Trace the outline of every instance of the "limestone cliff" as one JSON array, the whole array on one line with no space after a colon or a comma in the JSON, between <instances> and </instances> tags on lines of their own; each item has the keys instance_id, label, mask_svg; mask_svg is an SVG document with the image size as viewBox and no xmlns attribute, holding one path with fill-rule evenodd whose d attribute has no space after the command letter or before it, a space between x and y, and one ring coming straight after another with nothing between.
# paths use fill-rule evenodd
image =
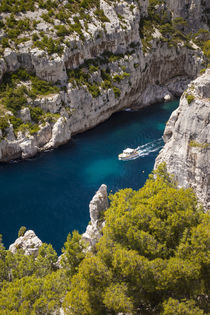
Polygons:
<instances>
[{"instance_id":1,"label":"limestone cliff","mask_svg":"<svg viewBox=\"0 0 210 315\"><path fill-rule=\"evenodd\" d=\"M201 202L203 203L206 210L210 210L210 70L208 70L201 76L191 82L188 88L181 97L179 106L172 114L165 128L164 137L165 145L156 160L156 165L164 161L167 163L167 168L169 172L175 175L175 178L180 186L185 187L192 187Z\"/></svg>"},{"instance_id":2,"label":"limestone cliff","mask_svg":"<svg viewBox=\"0 0 210 315\"><path fill-rule=\"evenodd\" d=\"M33 255L37 256L39 248L42 244L42 242L36 235L33 230L27 230L24 235L16 239L14 243L9 246L9 249L13 254L17 252L18 249L22 249L25 255Z\"/></svg>"},{"instance_id":3,"label":"limestone cliff","mask_svg":"<svg viewBox=\"0 0 210 315\"><path fill-rule=\"evenodd\" d=\"M206 26L204 25L209 25L209 15L210 4L208 0L179 0L173 1L175 0L169 0L168 5L171 10L172 14L174 18L181 17L188 21L187 25L185 26L188 30L192 31L196 31L200 28Z\"/></svg>"},{"instance_id":4,"label":"limestone cliff","mask_svg":"<svg viewBox=\"0 0 210 315\"><path fill-rule=\"evenodd\" d=\"M104 211L108 209L109 203L108 204L107 186L104 184L102 184L96 193L93 197L89 205L89 209L90 215L91 220L86 229L85 233L83 233L82 238L89 243L91 247L95 245L102 235L101 230L105 223L103 219L102 220Z\"/></svg>"},{"instance_id":5,"label":"limestone cliff","mask_svg":"<svg viewBox=\"0 0 210 315\"><path fill-rule=\"evenodd\" d=\"M202 68L206 66L206 59L202 51L197 45L201 43L198 37L184 34L189 30L195 10L195 3L200 9L196 15L195 32L201 27L205 29L200 33L208 40L208 1L192 0L190 5L184 2L164 1L123 1L90 1L89 6L76 1L55 1L50 2L53 8L48 8L48 4L33 1L33 7L28 6L26 1L23 13L15 1L15 14L10 12L10 6L0 2L1 19L0 44L0 78L2 82L0 92L0 127L1 131L0 154L0 162L18 158L28 158L43 150L56 147L70 140L72 135L90 128L107 119L113 113L125 107L136 106L140 107L181 95L190 80L194 79Z\"/></svg>"}]
</instances>

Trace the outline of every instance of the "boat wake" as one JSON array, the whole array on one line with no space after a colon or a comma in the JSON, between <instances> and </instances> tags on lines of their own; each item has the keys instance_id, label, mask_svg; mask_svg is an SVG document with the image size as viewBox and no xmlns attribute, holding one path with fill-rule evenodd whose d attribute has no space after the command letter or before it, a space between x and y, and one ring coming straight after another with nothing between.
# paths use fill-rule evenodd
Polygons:
<instances>
[{"instance_id":1,"label":"boat wake","mask_svg":"<svg viewBox=\"0 0 210 315\"><path fill-rule=\"evenodd\" d=\"M144 157L150 155L150 154L159 150L163 147L163 142L162 138L160 138L158 139L153 141L137 147L136 149L132 149L128 148L122 151L124 152L118 155L118 159L121 160L127 161L130 160L134 160L140 157Z\"/></svg>"},{"instance_id":2,"label":"boat wake","mask_svg":"<svg viewBox=\"0 0 210 315\"><path fill-rule=\"evenodd\" d=\"M163 147L163 142L162 138L160 138L158 139L153 141L145 144L141 146L137 147L136 151L137 150L140 158L141 157L147 156L152 153L157 151Z\"/></svg>"}]
</instances>

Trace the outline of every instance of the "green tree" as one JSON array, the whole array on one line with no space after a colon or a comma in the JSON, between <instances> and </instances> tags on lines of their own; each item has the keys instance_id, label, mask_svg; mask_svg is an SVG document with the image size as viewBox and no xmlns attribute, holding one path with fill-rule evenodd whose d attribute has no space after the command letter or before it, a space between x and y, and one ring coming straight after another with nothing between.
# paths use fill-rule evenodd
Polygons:
<instances>
[{"instance_id":1,"label":"green tree","mask_svg":"<svg viewBox=\"0 0 210 315\"><path fill-rule=\"evenodd\" d=\"M8 280L8 271L7 266L5 261L6 261L7 252L2 242L2 236L0 233L0 290L3 282L3 280Z\"/></svg>"},{"instance_id":2,"label":"green tree","mask_svg":"<svg viewBox=\"0 0 210 315\"><path fill-rule=\"evenodd\" d=\"M76 314L93 315L125 313L135 314L141 310L141 315L154 314L162 314L199 315L208 313L209 271L210 258L209 254L210 226L209 217L197 203L196 198L191 189L178 189L174 180L167 172L165 165L161 165L149 178L144 186L138 191L127 189L122 190L111 196L111 203L110 208L106 210L104 216L106 223L102 231L103 235L92 251L88 252L77 231L69 234L65 243L60 264L62 268L57 270L57 255L51 245L44 244L40 247L37 259L33 256L26 256L20 249L14 254L6 250L0 240L0 314L51 314L56 311L62 306L67 314Z\"/></svg>"},{"instance_id":3,"label":"green tree","mask_svg":"<svg viewBox=\"0 0 210 315\"><path fill-rule=\"evenodd\" d=\"M75 275L72 279L71 286L71 290L66 296L63 305L67 314L90 314L94 315L98 314L105 314L106 307L102 302L105 289L109 285L111 278L111 273L107 267L98 257L88 254L85 259L80 265L79 273Z\"/></svg>"},{"instance_id":4,"label":"green tree","mask_svg":"<svg viewBox=\"0 0 210 315\"><path fill-rule=\"evenodd\" d=\"M115 312L115 313L124 312L131 313L133 310L133 304L131 299L128 295L128 291L125 283L117 284L119 283L115 284L111 284L105 291L104 295L104 299L103 301L107 308Z\"/></svg>"},{"instance_id":5,"label":"green tree","mask_svg":"<svg viewBox=\"0 0 210 315\"><path fill-rule=\"evenodd\" d=\"M96 246L95 253L84 258L72 280L71 289L67 294L63 305L68 314L115 314L119 312L129 312L134 313L141 309L142 314L159 314L171 306L165 302L172 298L179 302L185 299L194 301L182 305L177 308L177 314L185 314L184 310L190 308L193 304L199 315L208 308L205 298L208 294L207 280L205 280L209 259L207 255L208 243L208 234L209 224L207 220L208 215L203 213L192 190L188 189L178 189L172 176L167 173L166 166L163 164L150 176L143 188L136 192L131 189L124 189L111 196L111 207L105 212L105 224L102 237Z\"/></svg>"},{"instance_id":6,"label":"green tree","mask_svg":"<svg viewBox=\"0 0 210 315\"><path fill-rule=\"evenodd\" d=\"M39 248L38 255L35 261L36 267L36 275L40 277L42 277L56 270L57 268L55 264L56 263L58 258L56 253L51 244L49 244L43 243L41 247Z\"/></svg>"},{"instance_id":7,"label":"green tree","mask_svg":"<svg viewBox=\"0 0 210 315\"><path fill-rule=\"evenodd\" d=\"M7 88L5 95L5 97L3 100L5 106L15 114L16 114L16 112L22 108L22 107L27 105L27 99L25 95L26 91L26 88L22 86L15 89L11 88Z\"/></svg>"},{"instance_id":8,"label":"green tree","mask_svg":"<svg viewBox=\"0 0 210 315\"><path fill-rule=\"evenodd\" d=\"M4 137L4 134L5 136L6 130L9 126L8 118L6 117L0 117L0 128Z\"/></svg>"},{"instance_id":9,"label":"green tree","mask_svg":"<svg viewBox=\"0 0 210 315\"><path fill-rule=\"evenodd\" d=\"M169 298L169 300L163 304L164 310L162 314L165 315L196 315L202 315L205 313L200 309L198 308L193 300L183 301L181 301L181 302L175 299Z\"/></svg>"},{"instance_id":10,"label":"green tree","mask_svg":"<svg viewBox=\"0 0 210 315\"><path fill-rule=\"evenodd\" d=\"M1 291L0 298L0 313L5 315L10 314L21 314L19 315L28 314L51 314L56 311L61 307L61 299L65 293L68 286L67 279L61 269L42 278L38 278L34 275L29 277L27 276L21 279L17 279L12 282L5 282Z\"/></svg>"},{"instance_id":11,"label":"green tree","mask_svg":"<svg viewBox=\"0 0 210 315\"><path fill-rule=\"evenodd\" d=\"M31 256L24 255L24 251L20 249L14 254L7 250L7 254L6 258L5 263L7 267L8 278L11 282L12 281L16 279L20 279L26 276L28 276L32 275L35 270L35 261L34 263L35 257Z\"/></svg>"},{"instance_id":12,"label":"green tree","mask_svg":"<svg viewBox=\"0 0 210 315\"><path fill-rule=\"evenodd\" d=\"M61 264L65 269L67 272L69 276L73 276L76 272L81 261L84 259L85 255L84 251L85 249L85 244L83 240L82 241L81 236L77 231L73 231L72 235L69 233L67 237L67 241L64 243L64 247L62 250L63 254L61 260Z\"/></svg>"},{"instance_id":13,"label":"green tree","mask_svg":"<svg viewBox=\"0 0 210 315\"><path fill-rule=\"evenodd\" d=\"M26 231L27 230L25 226L21 226L21 227L18 232L18 237L24 236L24 235Z\"/></svg>"}]
</instances>

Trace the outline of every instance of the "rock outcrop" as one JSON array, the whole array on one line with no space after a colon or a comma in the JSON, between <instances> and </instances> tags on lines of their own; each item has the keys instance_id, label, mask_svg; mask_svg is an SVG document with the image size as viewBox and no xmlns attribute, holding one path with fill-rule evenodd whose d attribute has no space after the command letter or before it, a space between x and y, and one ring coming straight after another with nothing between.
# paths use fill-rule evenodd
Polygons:
<instances>
[{"instance_id":1,"label":"rock outcrop","mask_svg":"<svg viewBox=\"0 0 210 315\"><path fill-rule=\"evenodd\" d=\"M172 13L173 17L174 18L181 17L186 21L187 19L188 23L189 24L185 27L190 31L198 31L198 29L205 27L205 24L207 26L209 22L208 23L209 16L206 15L206 10L209 14L210 5L209 1L203 0L169 0L168 5ZM206 6L205 8L203 5L204 3Z\"/></svg>"},{"instance_id":2,"label":"rock outcrop","mask_svg":"<svg viewBox=\"0 0 210 315\"><path fill-rule=\"evenodd\" d=\"M33 230L27 230L24 235L18 238L14 243L9 246L9 249L13 254L17 252L18 249L22 249L24 251L25 255L35 255L35 257L38 253L39 248L42 244L42 242L36 235Z\"/></svg>"},{"instance_id":3,"label":"rock outcrop","mask_svg":"<svg viewBox=\"0 0 210 315\"><path fill-rule=\"evenodd\" d=\"M200 48L191 42L185 42L184 35L174 40L170 34L164 35L165 29L158 29L158 24L152 25L153 16L148 17L151 19L150 31L144 28L145 21L147 21L149 12L154 11L159 14L165 13L166 23L172 23L171 17L182 16L187 19L188 10L194 16L194 0L190 1L191 5L188 7L186 2L166 0L164 6L158 2L155 8L149 10L149 0L128 2L121 0L113 4L100 0L100 8L103 13L103 23L95 14L94 8L89 10L90 21L84 25L80 23L83 35L65 31L60 46L62 53L51 53L46 48L47 38L45 43L42 39L42 46L36 45L37 41L35 32L41 32L51 38L51 46L55 48L56 41L60 38L57 34L57 29L63 29L63 22L57 19L52 23L43 19L43 14L47 14L46 10L38 9L38 3L34 12L21 13L14 18L18 19L27 18L33 20L37 19L39 23L33 23L33 32L28 34L30 40L22 42L16 48L5 48L0 59L0 80L4 81L4 74L23 68L40 78L60 87L60 92L53 91L50 95L37 95L35 99L27 96L27 106L18 111L17 116L21 119L19 128L16 121L9 119L11 112L5 114L9 122L9 127L3 130L4 134L0 139L0 161L8 161L12 159L31 157L41 151L56 147L70 140L71 136L95 126L108 118L115 112L127 107L143 107L159 101L169 100L182 94L190 80L194 79L205 64L205 57ZM195 30L202 26L208 28L206 24L208 4L199 0L199 13L196 17L196 23ZM34 121L29 108L41 108L44 113L38 122ZM17 84L30 88L31 82L20 82ZM8 13L2 13L2 21L7 21ZM64 3L59 2L59 8L67 10Z\"/></svg>"},{"instance_id":4,"label":"rock outcrop","mask_svg":"<svg viewBox=\"0 0 210 315\"><path fill-rule=\"evenodd\" d=\"M102 236L101 231L105 223L102 219L103 212L107 209L109 205L108 201L107 190L107 186L103 183L92 199L89 205L89 209L91 221L89 225L87 227L86 232L82 235L82 239L88 242L89 242L90 246L94 246L96 243L100 238Z\"/></svg>"},{"instance_id":5,"label":"rock outcrop","mask_svg":"<svg viewBox=\"0 0 210 315\"><path fill-rule=\"evenodd\" d=\"M194 190L198 198L203 204L206 210L210 210L210 68L203 75L192 81L181 97L179 106L172 114L165 128L164 137L165 145L156 159L156 165L164 161L166 162L168 171L173 174L178 183L182 187L192 187Z\"/></svg>"}]
</instances>

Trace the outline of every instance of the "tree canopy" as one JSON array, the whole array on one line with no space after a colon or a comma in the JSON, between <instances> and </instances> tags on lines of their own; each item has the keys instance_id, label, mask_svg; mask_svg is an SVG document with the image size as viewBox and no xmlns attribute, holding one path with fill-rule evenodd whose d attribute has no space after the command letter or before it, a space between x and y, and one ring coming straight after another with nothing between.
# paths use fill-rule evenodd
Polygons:
<instances>
[{"instance_id":1,"label":"tree canopy","mask_svg":"<svg viewBox=\"0 0 210 315\"><path fill-rule=\"evenodd\" d=\"M105 226L103 230L103 236L92 250L88 252L78 232L68 235L58 267L56 254L51 245L43 244L36 259L32 256L26 256L19 250L16 254L12 254L4 248L0 241L0 310L1 314L51 314L63 307L66 314L110 314L127 313L132 314L195 315L208 314L209 267L210 257L209 251L210 229L209 215L203 211L191 189L178 189L173 177L167 173L165 165L160 165L158 169L151 174L144 187L137 191L130 189L121 190L110 196L110 208L104 213Z\"/></svg>"}]
</instances>

